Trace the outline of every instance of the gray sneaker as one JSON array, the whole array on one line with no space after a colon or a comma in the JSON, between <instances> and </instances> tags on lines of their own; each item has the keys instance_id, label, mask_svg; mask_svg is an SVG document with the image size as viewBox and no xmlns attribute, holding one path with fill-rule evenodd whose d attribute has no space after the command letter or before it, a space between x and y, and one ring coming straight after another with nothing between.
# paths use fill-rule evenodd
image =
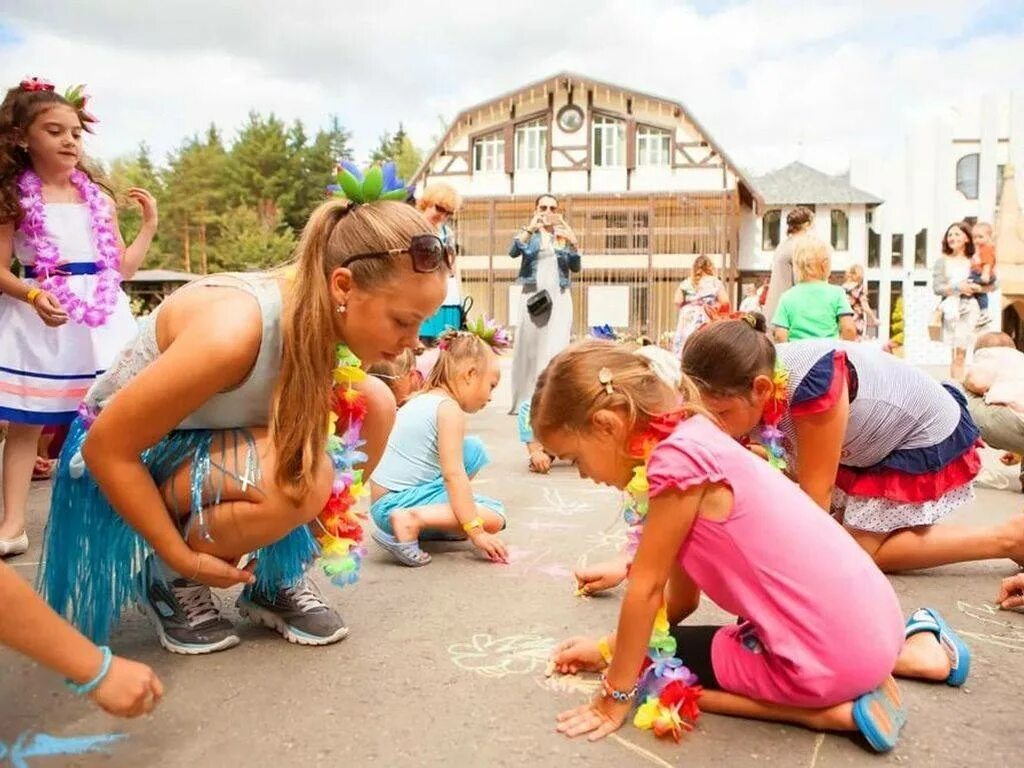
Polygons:
<instances>
[{"instance_id":1,"label":"gray sneaker","mask_svg":"<svg viewBox=\"0 0 1024 768\"><path fill-rule=\"evenodd\" d=\"M207 654L233 647L239 643L240 639L232 624L221 616L208 586L183 578L177 578L169 582L157 578L149 580L148 587L139 590L139 606L150 619L157 631L161 645L172 653L191 655Z\"/></svg>"},{"instance_id":2,"label":"gray sneaker","mask_svg":"<svg viewBox=\"0 0 1024 768\"><path fill-rule=\"evenodd\" d=\"M308 580L302 579L294 587L281 587L272 600L248 589L244 590L236 603L240 615L257 624L261 624L278 632L291 643L314 646L327 645L340 641L347 636L348 630L339 614L325 604Z\"/></svg>"}]
</instances>

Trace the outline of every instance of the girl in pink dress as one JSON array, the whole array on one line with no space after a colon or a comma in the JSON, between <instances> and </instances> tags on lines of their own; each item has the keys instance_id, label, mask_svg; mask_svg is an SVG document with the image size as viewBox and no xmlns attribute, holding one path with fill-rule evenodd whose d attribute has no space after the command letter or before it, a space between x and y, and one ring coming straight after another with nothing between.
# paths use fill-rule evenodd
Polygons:
<instances>
[{"instance_id":1,"label":"girl in pink dress","mask_svg":"<svg viewBox=\"0 0 1024 768\"><path fill-rule=\"evenodd\" d=\"M703 688L699 707L715 713L800 724L818 730L859 731L878 752L893 748L906 716L892 674L962 683L969 661L966 650L936 612L925 608L912 618L908 641L895 592L867 554L795 484L726 435L688 392L685 396L663 383L646 360L608 342L589 341L576 344L555 358L540 378L532 406L532 427L545 449L578 465L581 477L626 489L647 452L648 510L619 620L618 632L597 642L574 637L557 648L555 663L560 672L607 669L600 694L590 704L561 714L559 730L570 736L589 733L596 739L618 728L629 713L655 617L663 601L679 655ZM696 609L702 593L741 619L725 627L674 626Z\"/></svg>"}]
</instances>

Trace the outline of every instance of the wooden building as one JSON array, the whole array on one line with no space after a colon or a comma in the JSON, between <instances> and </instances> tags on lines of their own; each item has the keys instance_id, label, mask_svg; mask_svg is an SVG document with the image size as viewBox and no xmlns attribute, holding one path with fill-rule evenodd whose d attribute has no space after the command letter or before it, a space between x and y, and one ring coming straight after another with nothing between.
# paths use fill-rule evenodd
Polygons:
<instances>
[{"instance_id":1,"label":"wooden building","mask_svg":"<svg viewBox=\"0 0 1024 768\"><path fill-rule=\"evenodd\" d=\"M738 275L741 225L745 213L760 208L757 190L724 151L679 102L570 73L562 73L463 110L411 180L422 189L437 181L449 182L465 199L455 224L464 294L473 297L475 308L514 326L519 290L514 284L519 263L506 255L512 238L531 218L537 196L548 193L558 197L565 219L579 237L583 268L573 285L576 334L582 334L589 325L605 324L657 334L675 327L674 291L698 254L711 255L733 289Z\"/></svg>"}]
</instances>

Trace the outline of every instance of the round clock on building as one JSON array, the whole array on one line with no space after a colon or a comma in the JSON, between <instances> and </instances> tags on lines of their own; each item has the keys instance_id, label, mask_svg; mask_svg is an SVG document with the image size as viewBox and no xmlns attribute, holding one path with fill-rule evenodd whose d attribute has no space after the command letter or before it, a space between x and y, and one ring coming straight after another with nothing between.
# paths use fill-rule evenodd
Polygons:
<instances>
[{"instance_id":1,"label":"round clock on building","mask_svg":"<svg viewBox=\"0 0 1024 768\"><path fill-rule=\"evenodd\" d=\"M584 115L582 109L578 106L574 104L568 104L560 109L557 115L557 123L560 129L566 133L573 133L582 127L584 120Z\"/></svg>"}]
</instances>

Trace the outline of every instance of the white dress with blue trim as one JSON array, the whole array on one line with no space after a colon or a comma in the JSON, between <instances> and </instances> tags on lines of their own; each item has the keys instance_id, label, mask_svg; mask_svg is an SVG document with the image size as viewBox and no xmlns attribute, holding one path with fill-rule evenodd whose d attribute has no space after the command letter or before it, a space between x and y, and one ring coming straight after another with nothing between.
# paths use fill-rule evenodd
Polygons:
<instances>
[{"instance_id":1,"label":"white dress with blue trim","mask_svg":"<svg viewBox=\"0 0 1024 768\"><path fill-rule=\"evenodd\" d=\"M137 334L137 324L131 313L128 297L120 290L116 306L104 325L95 329L71 320L56 328L47 327L30 304L5 295L0 295L0 413L0 419L21 423L44 425L68 424L75 418L79 404L98 375L108 367L119 352ZM88 205L49 202L46 206L47 229L58 248L71 290L83 297L90 297L95 287L97 254L94 246ZM35 252L28 248L21 233L16 231L14 238L14 255L23 266L26 282L33 287L37 286L32 268Z\"/></svg>"}]
</instances>

